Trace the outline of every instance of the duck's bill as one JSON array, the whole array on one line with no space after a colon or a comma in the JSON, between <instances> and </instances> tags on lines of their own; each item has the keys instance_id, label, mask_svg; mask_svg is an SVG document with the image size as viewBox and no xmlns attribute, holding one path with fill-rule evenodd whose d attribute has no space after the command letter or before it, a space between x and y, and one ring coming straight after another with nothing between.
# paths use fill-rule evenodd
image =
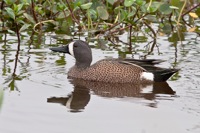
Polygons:
<instances>
[{"instance_id":1,"label":"duck's bill","mask_svg":"<svg viewBox=\"0 0 200 133\"><path fill-rule=\"evenodd\" d=\"M69 51L68 46L64 46L60 47L54 47L49 49L53 51L56 52L65 53L69 53Z\"/></svg>"}]
</instances>

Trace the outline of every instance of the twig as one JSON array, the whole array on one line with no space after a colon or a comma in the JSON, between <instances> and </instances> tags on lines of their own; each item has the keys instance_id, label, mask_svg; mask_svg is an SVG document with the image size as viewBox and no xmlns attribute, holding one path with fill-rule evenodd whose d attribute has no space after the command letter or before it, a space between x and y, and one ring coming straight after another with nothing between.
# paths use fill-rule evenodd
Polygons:
<instances>
[{"instance_id":1,"label":"twig","mask_svg":"<svg viewBox=\"0 0 200 133\"><path fill-rule=\"evenodd\" d=\"M117 42L118 41L122 43L122 44L129 45L128 43L124 42L118 38Z\"/></svg>"},{"instance_id":2,"label":"twig","mask_svg":"<svg viewBox=\"0 0 200 133\"><path fill-rule=\"evenodd\" d=\"M184 16L199 6L200 6L200 3L195 6L191 8L181 15L182 19L183 22L190 27L193 27L185 21Z\"/></svg>"},{"instance_id":3,"label":"twig","mask_svg":"<svg viewBox=\"0 0 200 133\"><path fill-rule=\"evenodd\" d=\"M171 24L172 32L174 28L174 27L171 20L172 16L172 13L170 13L169 20L170 26Z\"/></svg>"},{"instance_id":4,"label":"twig","mask_svg":"<svg viewBox=\"0 0 200 133\"><path fill-rule=\"evenodd\" d=\"M131 44L132 40L131 42L132 32L132 25L130 26L129 35L130 35L129 38L129 45L131 49L132 47L132 42Z\"/></svg>"},{"instance_id":5,"label":"twig","mask_svg":"<svg viewBox=\"0 0 200 133\"><path fill-rule=\"evenodd\" d=\"M154 36L154 40L157 36L155 32L152 28L153 27L149 26L144 20L144 24L150 29Z\"/></svg>"},{"instance_id":6,"label":"twig","mask_svg":"<svg viewBox=\"0 0 200 133\"><path fill-rule=\"evenodd\" d=\"M70 12L73 20L79 25L80 25L79 21L77 20L73 13L72 7L71 9L69 2L67 1L69 0L66 0L66 2L68 6Z\"/></svg>"},{"instance_id":7,"label":"twig","mask_svg":"<svg viewBox=\"0 0 200 133\"><path fill-rule=\"evenodd\" d=\"M154 38L152 42L151 40L151 42L146 45L148 45L153 42L153 43L149 52L145 55L144 54L144 58L148 57L146 56L149 55L153 52L154 48L156 45L156 39Z\"/></svg>"},{"instance_id":8,"label":"twig","mask_svg":"<svg viewBox=\"0 0 200 133\"><path fill-rule=\"evenodd\" d=\"M148 14L149 13L145 14L141 17L137 19L134 23L136 23L143 18L148 15Z\"/></svg>"},{"instance_id":9,"label":"twig","mask_svg":"<svg viewBox=\"0 0 200 133\"><path fill-rule=\"evenodd\" d=\"M111 27L106 30L107 31L109 31L120 24L121 23L116 23L111 26Z\"/></svg>"},{"instance_id":10,"label":"twig","mask_svg":"<svg viewBox=\"0 0 200 133\"><path fill-rule=\"evenodd\" d=\"M152 4L152 0L150 0L149 4L147 8L147 12Z\"/></svg>"},{"instance_id":11,"label":"twig","mask_svg":"<svg viewBox=\"0 0 200 133\"><path fill-rule=\"evenodd\" d=\"M109 41L113 44L116 45L114 41L112 41L109 37L108 40Z\"/></svg>"},{"instance_id":12,"label":"twig","mask_svg":"<svg viewBox=\"0 0 200 133\"><path fill-rule=\"evenodd\" d=\"M182 17L189 13L189 12L193 10L199 6L200 6L200 3L195 6L191 8L185 12L181 15Z\"/></svg>"},{"instance_id":13,"label":"twig","mask_svg":"<svg viewBox=\"0 0 200 133\"><path fill-rule=\"evenodd\" d=\"M42 21L37 23L37 24L34 25L33 29L36 33L40 33L36 31L36 27L39 25L43 24L44 23L50 22L54 22L54 20L45 20L47 21Z\"/></svg>"},{"instance_id":14,"label":"twig","mask_svg":"<svg viewBox=\"0 0 200 133\"><path fill-rule=\"evenodd\" d=\"M111 34L112 34L126 29L130 27L132 25L129 25L123 28L118 29L111 32L108 33Z\"/></svg>"},{"instance_id":15,"label":"twig","mask_svg":"<svg viewBox=\"0 0 200 133\"><path fill-rule=\"evenodd\" d=\"M137 8L135 13L133 17L133 22L139 10L138 8Z\"/></svg>"},{"instance_id":16,"label":"twig","mask_svg":"<svg viewBox=\"0 0 200 133\"><path fill-rule=\"evenodd\" d=\"M192 26L185 21L184 17L182 17L182 20L187 26L192 27Z\"/></svg>"},{"instance_id":17,"label":"twig","mask_svg":"<svg viewBox=\"0 0 200 133\"><path fill-rule=\"evenodd\" d=\"M3 10L4 5L4 1L2 1L1 6L1 10ZM4 27L3 17L2 20L0 17L0 19L3 23L2 22L2 27ZM2 15L2 12L1 13Z\"/></svg>"},{"instance_id":18,"label":"twig","mask_svg":"<svg viewBox=\"0 0 200 133\"><path fill-rule=\"evenodd\" d=\"M177 23L178 27L180 24L180 20L182 16L183 11L187 3L187 0L185 0L183 5L180 11L180 14L176 23Z\"/></svg>"},{"instance_id":19,"label":"twig","mask_svg":"<svg viewBox=\"0 0 200 133\"><path fill-rule=\"evenodd\" d=\"M1 10L3 10L4 5L4 1L2 1L1 6Z\"/></svg>"},{"instance_id":20,"label":"twig","mask_svg":"<svg viewBox=\"0 0 200 133\"><path fill-rule=\"evenodd\" d=\"M34 19L37 24L38 22L38 18L37 20L36 14L34 8L34 2L35 1L31 0L31 9L33 16Z\"/></svg>"},{"instance_id":21,"label":"twig","mask_svg":"<svg viewBox=\"0 0 200 133\"><path fill-rule=\"evenodd\" d=\"M16 32L18 40L18 44L20 44L20 35L18 25L15 21ZM18 48L20 47L19 45Z\"/></svg>"},{"instance_id":22,"label":"twig","mask_svg":"<svg viewBox=\"0 0 200 133\"><path fill-rule=\"evenodd\" d=\"M87 18L86 13L85 14L81 7L80 8L79 6L80 10L84 16L86 18Z\"/></svg>"}]
</instances>

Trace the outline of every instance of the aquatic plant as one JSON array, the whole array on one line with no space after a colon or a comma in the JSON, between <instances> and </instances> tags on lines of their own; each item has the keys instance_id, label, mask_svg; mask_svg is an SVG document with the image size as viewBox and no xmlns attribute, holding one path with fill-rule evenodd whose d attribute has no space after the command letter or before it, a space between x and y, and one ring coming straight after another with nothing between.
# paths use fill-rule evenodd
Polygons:
<instances>
[{"instance_id":1,"label":"aquatic plant","mask_svg":"<svg viewBox=\"0 0 200 133\"><path fill-rule=\"evenodd\" d=\"M76 32L86 31L95 32L95 35L111 36L115 34L120 34L120 31L128 30L130 34L134 31L135 32L144 32L155 38L158 32L168 34L172 31L177 30L181 28L181 30L188 30L194 32L199 32L198 26L194 20L197 19L200 14L200 1L198 0L195 1L191 0L175 0L167 1L163 0L159 1L147 0L105 0L101 1L95 0L3 0L0 4L0 21L1 31L20 34L20 33L29 28L32 28L36 32L54 31L62 33L69 33L69 31L74 31L74 28ZM151 23L158 23L160 29L156 31L152 26Z\"/></svg>"}]
</instances>

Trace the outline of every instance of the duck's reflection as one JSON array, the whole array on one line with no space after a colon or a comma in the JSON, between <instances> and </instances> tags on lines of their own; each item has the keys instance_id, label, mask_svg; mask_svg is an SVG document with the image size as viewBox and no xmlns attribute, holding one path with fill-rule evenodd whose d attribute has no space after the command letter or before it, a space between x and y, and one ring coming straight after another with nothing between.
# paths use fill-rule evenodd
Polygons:
<instances>
[{"instance_id":1,"label":"duck's reflection","mask_svg":"<svg viewBox=\"0 0 200 133\"><path fill-rule=\"evenodd\" d=\"M144 84L146 85L141 84L135 85L137 84L116 84L118 83L113 84L107 83L86 81L77 79L70 80L70 81L74 86L74 90L71 94L66 97L52 97L47 99L47 102L55 103L59 103L71 109L69 110L73 112L78 112L84 109L85 107L88 103L90 99L90 92L91 92L96 95L103 97L117 98L132 97L143 98L148 100L152 100L156 99L156 94L164 94L173 95L176 93L172 89L168 84L167 82L162 82L151 84ZM151 103L149 106L153 107L157 106Z\"/></svg>"},{"instance_id":2,"label":"duck's reflection","mask_svg":"<svg viewBox=\"0 0 200 133\"><path fill-rule=\"evenodd\" d=\"M75 86L74 84L74 91L72 93L65 97L52 97L47 99L47 102L54 103L58 103L64 106L65 106L70 109L71 112L79 112L85 108L85 107L88 103L90 99L90 93L89 89L83 86L78 86L80 85Z\"/></svg>"}]
</instances>

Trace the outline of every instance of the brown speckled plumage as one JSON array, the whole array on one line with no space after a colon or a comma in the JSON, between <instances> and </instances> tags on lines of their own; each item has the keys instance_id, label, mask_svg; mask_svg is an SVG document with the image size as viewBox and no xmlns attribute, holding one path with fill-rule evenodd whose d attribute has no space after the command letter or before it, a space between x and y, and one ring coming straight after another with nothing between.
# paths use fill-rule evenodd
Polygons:
<instances>
[{"instance_id":1,"label":"brown speckled plumage","mask_svg":"<svg viewBox=\"0 0 200 133\"><path fill-rule=\"evenodd\" d=\"M100 81L114 83L125 83L129 82L136 83L141 82L141 74L142 72L146 71L146 70L136 65L132 65L128 64L120 63L120 60L112 59L105 59L97 62L89 67L85 68L86 69L78 68L76 65L71 68L68 73L68 76L71 78L78 78L86 80L96 81ZM142 82L145 82L144 79Z\"/></svg>"}]
</instances>

